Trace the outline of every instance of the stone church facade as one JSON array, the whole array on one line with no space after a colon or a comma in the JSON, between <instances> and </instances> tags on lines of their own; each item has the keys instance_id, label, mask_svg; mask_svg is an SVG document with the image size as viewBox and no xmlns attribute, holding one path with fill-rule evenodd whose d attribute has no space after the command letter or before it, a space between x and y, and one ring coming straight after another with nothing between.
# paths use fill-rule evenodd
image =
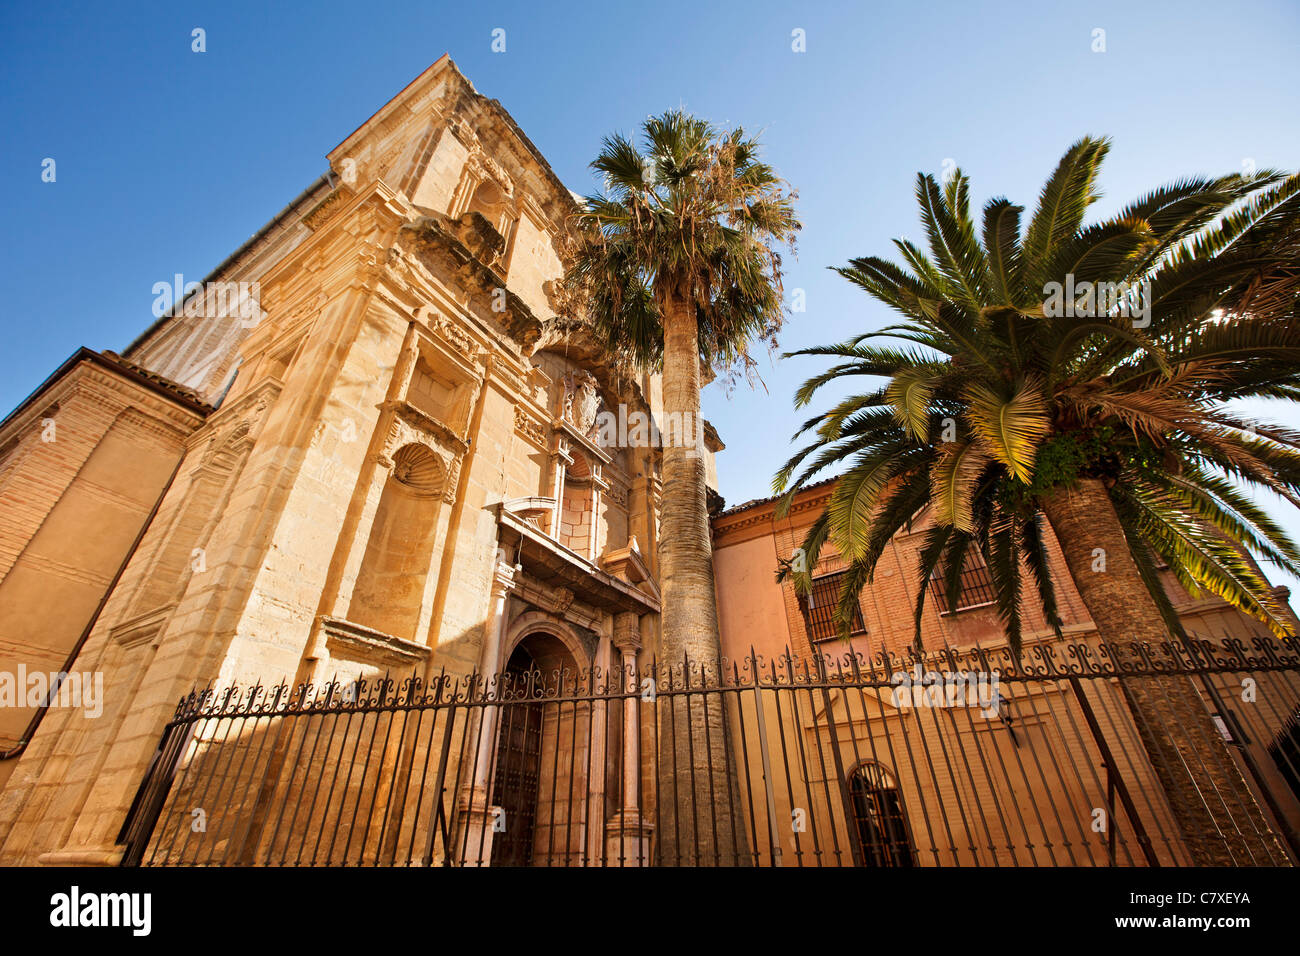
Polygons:
<instances>
[{"instance_id":1,"label":"stone church facade","mask_svg":"<svg viewBox=\"0 0 1300 956\"><path fill-rule=\"evenodd\" d=\"M0 624L6 666L57 671L76 647L75 670L103 673L103 712L92 720L77 709L50 707L25 740L36 707L9 709L3 745L15 751L0 800L0 862L113 863L120 854L115 837L177 700L196 686L264 681L350 681L397 673L495 673L513 659L576 670L622 663L654 650L657 639L657 452L652 448L601 447L594 418L601 407L655 415L661 398L656 377L620 378L592 343L545 332L562 269L558 241L575 200L500 104L481 96L444 56L329 154L330 171L212 274L198 292L117 356L85 353L80 366L50 379L0 430L0 501L22 521L6 525ZM59 631L41 647L32 632L49 621L61 573L84 584ZM54 519L66 554L35 560ZM256 301L232 297L214 310L208 289L256 289ZM116 526L101 532L94 516L107 499L116 507ZM58 422L57 441L42 443L41 422Z\"/></svg>"},{"instance_id":2,"label":"stone church facade","mask_svg":"<svg viewBox=\"0 0 1300 956\"><path fill-rule=\"evenodd\" d=\"M16 696L0 713L0 864L117 864L123 857L122 831L179 700L196 688L275 684L352 686L410 673L427 682L501 673L641 674L659 646L659 453L652 443L608 443L597 424L600 412L663 420L658 377L620 374L593 341L555 329L562 236L576 201L503 108L479 93L444 56L328 154L329 170L120 355L80 349L0 425L0 667L103 680L92 707ZM627 694L567 705L554 699L533 728L539 746L586 764L564 806L580 823L557 849L560 800L537 810L536 833L550 827L549 850L479 846L493 807L497 728L489 708L463 725L474 754L457 771L463 859L591 860L648 858L657 798L655 714ZM903 772L852 758L846 743L903 719L882 704L855 716L845 696L824 706L772 688L726 699L739 751L754 852L801 854L795 831L762 843L754 793L766 778L770 825L807 810L863 840L875 825L853 807L885 807L880 781ZM738 661L755 652L772 662L789 648L804 668L832 646L825 616L773 577L831 491L815 485L780 519L769 500L714 514L715 563L724 654ZM849 653L903 652L911 640L916 533L892 543L889 567L864 594ZM751 743L786 719L812 752L834 754L836 771L787 780L787 798ZM931 609L924 624L928 649L998 642L997 620L975 591L965 607ZM1170 593L1195 629L1247 641L1262 632L1217 601L1193 602L1171 582ZM891 806L917 817L970 781L899 796ZM1068 581L1062 598L1070 640L1096 636ZM821 608L843 566L829 550L819 570ZM705 425L702 450L715 504L717 433ZM1023 858L970 849L956 863L1023 863ZM1050 756L1053 740L1023 731L1006 748L1029 744ZM1290 797L1274 814L1300 830L1300 803ZM1075 718L1068 704L1041 704L1040 719ZM1027 607L1031 644L1048 639L1042 620ZM839 799L850 775L875 796ZM417 725L405 756L436 741ZM1085 764L1093 744L1081 737L1072 744ZM1034 799L1028 784L1007 801Z\"/></svg>"}]
</instances>

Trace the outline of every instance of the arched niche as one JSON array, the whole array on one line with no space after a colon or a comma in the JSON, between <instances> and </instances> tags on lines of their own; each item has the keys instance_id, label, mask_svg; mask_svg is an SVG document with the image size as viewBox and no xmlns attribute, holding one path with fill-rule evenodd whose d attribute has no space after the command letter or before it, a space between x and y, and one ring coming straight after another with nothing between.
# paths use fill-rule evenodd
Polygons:
<instances>
[{"instance_id":1,"label":"arched niche","mask_svg":"<svg viewBox=\"0 0 1300 956\"><path fill-rule=\"evenodd\" d=\"M467 211L480 213L504 238L509 236L510 226L514 219L514 212L502 188L489 178L478 184L471 197Z\"/></svg>"},{"instance_id":2,"label":"arched niche","mask_svg":"<svg viewBox=\"0 0 1300 956\"><path fill-rule=\"evenodd\" d=\"M348 614L348 621L398 637L417 641L416 633L436 534L437 517L447 476L441 460L428 446L412 442L401 447L393 456L393 465L382 492L352 596Z\"/></svg>"}]
</instances>

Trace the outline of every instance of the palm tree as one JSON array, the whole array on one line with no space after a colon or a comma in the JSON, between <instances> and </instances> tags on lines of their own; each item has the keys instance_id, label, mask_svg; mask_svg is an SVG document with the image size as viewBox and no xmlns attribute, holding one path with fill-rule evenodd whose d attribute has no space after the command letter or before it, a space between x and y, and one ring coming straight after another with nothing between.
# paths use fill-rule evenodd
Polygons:
<instances>
[{"instance_id":1,"label":"palm tree","mask_svg":"<svg viewBox=\"0 0 1300 956\"><path fill-rule=\"evenodd\" d=\"M1103 640L1158 644L1186 637L1158 578L1159 559L1193 595L1206 590L1265 622L1276 635L1294 634L1294 617L1274 596L1254 559L1300 573L1300 549L1241 487L1263 488L1300 507L1300 431L1244 420L1227 403L1245 397L1300 400L1300 323L1297 319L1300 175L1186 179L1155 190L1101 223L1083 224L1109 142L1085 137L1070 148L1045 186L1026 229L1020 228L1023 209L1000 197L986 203L980 233L970 215L968 179L958 171L944 184L919 174L916 189L930 254L907 241L896 241L904 266L876 257L856 258L837 272L903 316L903 322L835 345L793 353L832 356L837 363L799 389L796 404L806 406L825 383L848 376L884 377L887 383L841 401L803 426L813 436L773 479L785 502L823 468L848 467L804 544L808 569L829 537L850 563L839 611L843 623L891 536L928 505L935 523L923 538L915 612L918 646L928 580L938 575L954 607L963 567L974 549L984 556L1010 643L1019 654L1022 577L1027 571L1052 628L1061 631L1042 522L1054 530L1072 578ZM1136 681L1125 687L1136 724L1198 861L1215 860L1214 826L1201 796L1169 768L1197 765L1233 767L1225 753L1193 754L1201 739L1220 745L1218 735L1168 732L1210 721L1187 680L1159 702ZM1245 790L1240 779L1204 783ZM807 589L807 570L795 582Z\"/></svg>"},{"instance_id":2,"label":"palm tree","mask_svg":"<svg viewBox=\"0 0 1300 956\"><path fill-rule=\"evenodd\" d=\"M662 605L660 657L671 665L689 661L715 673L720 653L704 463L698 443L702 367L725 374L753 368L748 348L755 339L772 343L784 317L780 247L790 245L799 226L790 190L758 156L759 144L740 129L725 133L682 111L671 111L643 122L642 149L620 134L607 137L591 168L603 176L604 191L585 199L572 228L565 290L586 308L586 324L611 355L627 367L662 370L665 425L659 538ZM716 796L734 785L722 708L713 706L706 718L699 701L676 696L670 718L671 750L660 755L660 843L667 863L726 863L746 858L742 829Z\"/></svg>"}]
</instances>

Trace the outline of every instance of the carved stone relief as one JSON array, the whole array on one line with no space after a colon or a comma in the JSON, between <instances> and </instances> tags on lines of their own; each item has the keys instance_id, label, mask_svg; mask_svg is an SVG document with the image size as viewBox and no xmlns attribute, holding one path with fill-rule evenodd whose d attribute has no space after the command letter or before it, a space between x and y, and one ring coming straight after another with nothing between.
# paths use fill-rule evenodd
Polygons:
<instances>
[{"instance_id":1,"label":"carved stone relief","mask_svg":"<svg viewBox=\"0 0 1300 956\"><path fill-rule=\"evenodd\" d=\"M562 379L563 392L561 397L560 418L571 423L580 433L589 438L593 436L596 430L596 420L603 403L599 390L597 379L589 372L580 370L566 374Z\"/></svg>"},{"instance_id":2,"label":"carved stone relief","mask_svg":"<svg viewBox=\"0 0 1300 956\"><path fill-rule=\"evenodd\" d=\"M413 420L413 416L404 415L399 411L394 411L383 449L378 460L384 467L394 467L397 450L408 444L421 444L427 446L440 460L446 477L441 493L442 499L449 504L454 503L464 449L453 445L448 437Z\"/></svg>"},{"instance_id":3,"label":"carved stone relief","mask_svg":"<svg viewBox=\"0 0 1300 956\"><path fill-rule=\"evenodd\" d=\"M456 352L469 361L474 362L480 354L480 350L473 338L449 317L429 306L417 308L416 317L424 322L428 328L442 337Z\"/></svg>"},{"instance_id":4,"label":"carved stone relief","mask_svg":"<svg viewBox=\"0 0 1300 956\"><path fill-rule=\"evenodd\" d=\"M536 421L521 407L515 406L515 426L516 430L538 445L544 447L546 443L546 432L542 425Z\"/></svg>"}]
</instances>

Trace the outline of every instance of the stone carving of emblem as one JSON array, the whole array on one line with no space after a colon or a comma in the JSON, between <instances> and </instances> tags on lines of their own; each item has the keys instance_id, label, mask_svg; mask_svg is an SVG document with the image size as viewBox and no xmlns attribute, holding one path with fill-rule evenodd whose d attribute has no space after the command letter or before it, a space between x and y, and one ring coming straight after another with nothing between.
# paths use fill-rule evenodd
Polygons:
<instances>
[{"instance_id":1,"label":"stone carving of emblem","mask_svg":"<svg viewBox=\"0 0 1300 956\"><path fill-rule=\"evenodd\" d=\"M563 616L572 605L575 599L575 595L573 591L567 588L561 587L556 590L554 594L554 613Z\"/></svg>"},{"instance_id":2,"label":"stone carving of emblem","mask_svg":"<svg viewBox=\"0 0 1300 956\"><path fill-rule=\"evenodd\" d=\"M582 434L588 436L595 431L596 419L602 404L597 381L591 373L584 371L577 371L565 375L562 380L564 390L561 417L571 423Z\"/></svg>"}]
</instances>

